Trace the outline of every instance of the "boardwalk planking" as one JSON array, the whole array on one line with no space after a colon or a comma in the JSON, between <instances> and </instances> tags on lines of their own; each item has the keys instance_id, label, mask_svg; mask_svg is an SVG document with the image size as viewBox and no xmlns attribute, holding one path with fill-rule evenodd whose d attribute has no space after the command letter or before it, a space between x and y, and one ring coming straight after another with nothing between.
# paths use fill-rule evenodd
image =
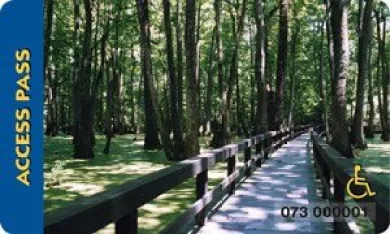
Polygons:
<instances>
[{"instance_id":1,"label":"boardwalk planking","mask_svg":"<svg viewBox=\"0 0 390 234\"><path fill-rule=\"evenodd\" d=\"M290 142L275 152L265 164L253 173L252 177L248 178L236 191L208 221L204 227L199 230L200 234L216 233L221 234L238 234L243 233L247 234L262 233L276 234L277 233L331 233L332 223L314 222L312 218L302 219L286 219L280 215L280 210L282 206L287 205L287 206L315 204L323 200L316 193L315 175L307 145L309 141L309 134L305 134Z\"/></svg>"}]
</instances>

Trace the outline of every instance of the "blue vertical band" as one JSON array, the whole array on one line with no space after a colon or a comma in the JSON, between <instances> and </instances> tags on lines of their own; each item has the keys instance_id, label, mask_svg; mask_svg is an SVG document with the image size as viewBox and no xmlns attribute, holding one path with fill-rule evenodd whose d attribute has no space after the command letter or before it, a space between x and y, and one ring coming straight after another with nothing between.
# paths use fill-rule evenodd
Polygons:
<instances>
[{"instance_id":1,"label":"blue vertical band","mask_svg":"<svg viewBox=\"0 0 390 234\"><path fill-rule=\"evenodd\" d=\"M43 0L0 0L0 127L0 225L6 232L11 234L42 233L43 225L43 113Z\"/></svg>"}]
</instances>

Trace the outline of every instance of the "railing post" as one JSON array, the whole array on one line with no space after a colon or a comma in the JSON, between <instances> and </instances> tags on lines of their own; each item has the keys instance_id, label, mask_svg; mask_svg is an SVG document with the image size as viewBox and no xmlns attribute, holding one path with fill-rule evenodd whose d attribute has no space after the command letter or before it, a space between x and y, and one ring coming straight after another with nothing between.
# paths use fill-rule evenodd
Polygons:
<instances>
[{"instance_id":1,"label":"railing post","mask_svg":"<svg viewBox=\"0 0 390 234\"><path fill-rule=\"evenodd\" d=\"M269 155L268 150L266 153L265 149L267 149L269 147L270 143L269 144L270 140L268 139L266 140L264 140L262 144L263 144L264 150L264 158L266 161L269 157Z\"/></svg>"},{"instance_id":2,"label":"railing post","mask_svg":"<svg viewBox=\"0 0 390 234\"><path fill-rule=\"evenodd\" d=\"M274 136L273 136L269 138L269 149L271 150L275 149L272 147L274 147L274 143L276 143L276 140Z\"/></svg>"},{"instance_id":3,"label":"railing post","mask_svg":"<svg viewBox=\"0 0 390 234\"><path fill-rule=\"evenodd\" d=\"M330 186L330 170L328 166L325 164L327 163L321 162L321 165L324 177L325 177L325 183L329 188ZM327 188L323 188L322 194L322 198L326 199L327 197Z\"/></svg>"},{"instance_id":4,"label":"railing post","mask_svg":"<svg viewBox=\"0 0 390 234\"><path fill-rule=\"evenodd\" d=\"M251 172L251 165L249 165L249 164L251 160L251 147L249 147L244 150L244 156L245 172L245 176L248 177L250 176Z\"/></svg>"},{"instance_id":5,"label":"railing post","mask_svg":"<svg viewBox=\"0 0 390 234\"><path fill-rule=\"evenodd\" d=\"M116 220L115 227L115 233L118 234L137 234L138 230L138 210L134 210L134 211L123 217L117 221Z\"/></svg>"},{"instance_id":6,"label":"railing post","mask_svg":"<svg viewBox=\"0 0 390 234\"><path fill-rule=\"evenodd\" d=\"M313 133L310 134L310 138L309 145L307 146L311 147L309 146L313 147L313 154L314 166L316 173L316 179L320 178L319 177L318 168L318 164L317 166L318 162L318 153L316 149L316 145L315 147L314 142Z\"/></svg>"},{"instance_id":7,"label":"railing post","mask_svg":"<svg viewBox=\"0 0 390 234\"><path fill-rule=\"evenodd\" d=\"M255 152L256 156L257 156L261 155L260 156L256 161L256 167L261 167L262 165L262 160L263 156L265 158L266 156L262 154L263 150L263 142L261 141L259 142L255 145Z\"/></svg>"},{"instance_id":8,"label":"railing post","mask_svg":"<svg viewBox=\"0 0 390 234\"><path fill-rule=\"evenodd\" d=\"M284 134L286 133L282 132L281 132L279 136L279 145L281 145L278 147L282 147L281 146L282 145L285 143L283 142Z\"/></svg>"},{"instance_id":9,"label":"railing post","mask_svg":"<svg viewBox=\"0 0 390 234\"><path fill-rule=\"evenodd\" d=\"M334 198L337 203L344 203L345 199L345 188L344 186L338 178L334 177ZM334 233L337 234L342 234L343 232L342 228L341 230L341 225L343 225L340 221L335 219L334 222Z\"/></svg>"},{"instance_id":10,"label":"railing post","mask_svg":"<svg viewBox=\"0 0 390 234\"><path fill-rule=\"evenodd\" d=\"M236 160L236 159L235 155L233 155L229 157L227 161L228 161L228 168L227 166L228 173L227 171L228 175L229 176L235 172ZM229 195L233 195L234 194L235 186L235 178L231 183L229 189Z\"/></svg>"},{"instance_id":11,"label":"railing post","mask_svg":"<svg viewBox=\"0 0 390 234\"><path fill-rule=\"evenodd\" d=\"M202 199L203 197L206 193L208 189L208 169L206 169L204 170L196 176L196 200ZM196 216L196 224L200 226L204 226L205 220L205 208L203 208Z\"/></svg>"},{"instance_id":12,"label":"railing post","mask_svg":"<svg viewBox=\"0 0 390 234\"><path fill-rule=\"evenodd\" d=\"M313 136L311 133L311 142L313 150L313 154L314 166L316 173L315 172L316 176L316 179L320 178L319 177L319 169L318 171L319 164L318 166L319 162L317 149L314 143Z\"/></svg>"},{"instance_id":13,"label":"railing post","mask_svg":"<svg viewBox=\"0 0 390 234\"><path fill-rule=\"evenodd\" d=\"M278 138L278 145L280 148L280 146L283 142L282 143L283 139L283 132L281 133L279 133Z\"/></svg>"},{"instance_id":14,"label":"railing post","mask_svg":"<svg viewBox=\"0 0 390 234\"><path fill-rule=\"evenodd\" d=\"M289 131L289 130L285 132L284 135L284 139L285 137L284 142L285 140L284 144L287 144L289 140L289 134L290 136Z\"/></svg>"}]
</instances>

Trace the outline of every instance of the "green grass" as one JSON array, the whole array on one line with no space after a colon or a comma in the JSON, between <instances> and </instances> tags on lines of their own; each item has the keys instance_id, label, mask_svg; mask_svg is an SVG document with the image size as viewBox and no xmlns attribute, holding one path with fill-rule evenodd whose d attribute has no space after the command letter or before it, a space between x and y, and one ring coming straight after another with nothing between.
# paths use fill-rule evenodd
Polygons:
<instances>
[{"instance_id":1,"label":"green grass","mask_svg":"<svg viewBox=\"0 0 390 234\"><path fill-rule=\"evenodd\" d=\"M384 184L389 184L390 178L390 143L385 143L380 139L380 135L376 135L375 139L367 139L368 145L368 149L362 150L357 152L356 162L362 165L364 170L368 172L368 173L376 178Z\"/></svg>"},{"instance_id":2,"label":"green grass","mask_svg":"<svg viewBox=\"0 0 390 234\"><path fill-rule=\"evenodd\" d=\"M110 155L106 155L102 153L105 142L104 136L97 136L95 151L95 159L91 160L77 160L72 158L73 149L72 146L72 138L68 136L62 136L45 139L45 183L51 183L51 170L57 161L66 162L59 174L61 181L60 186L45 187L45 212L65 207L71 202L80 198L85 197L119 186L124 183L147 174L157 171L174 164L174 162L167 161L162 151L144 151L142 146L143 142L143 137L137 134L137 140L134 142L134 135L126 135L113 138ZM195 179L190 179L172 190L160 196L156 199L140 208L139 213L139 221L140 233L155 233L165 227L176 218L192 204L195 200ZM210 189L222 181L226 174L226 163L218 163L213 169L209 171L209 187ZM202 151L206 150L205 146L209 142L210 138L201 138ZM109 225L108 227L97 233L113 233L113 225ZM239 162L236 167L242 166L242 155L239 155Z\"/></svg>"}]
</instances>

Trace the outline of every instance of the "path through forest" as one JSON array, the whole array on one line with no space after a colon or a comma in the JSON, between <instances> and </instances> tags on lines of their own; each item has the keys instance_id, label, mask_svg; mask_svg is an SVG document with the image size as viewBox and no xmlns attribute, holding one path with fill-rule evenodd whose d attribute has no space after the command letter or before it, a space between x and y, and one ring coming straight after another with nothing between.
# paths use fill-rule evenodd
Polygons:
<instances>
[{"instance_id":1,"label":"path through forest","mask_svg":"<svg viewBox=\"0 0 390 234\"><path fill-rule=\"evenodd\" d=\"M226 234L224 233L235 234L244 233L248 234L257 233L331 233L332 223L320 222L313 222L310 218L300 219L287 219L281 216L281 208L285 206L297 206L301 205L308 207L321 201L321 199L316 193L315 175L311 160L310 148L308 146L309 138L309 134L304 134L298 138L289 142L274 153L271 158L237 189L235 195L231 196L213 216L209 220L206 224L199 232L203 234L212 233Z\"/></svg>"}]
</instances>

